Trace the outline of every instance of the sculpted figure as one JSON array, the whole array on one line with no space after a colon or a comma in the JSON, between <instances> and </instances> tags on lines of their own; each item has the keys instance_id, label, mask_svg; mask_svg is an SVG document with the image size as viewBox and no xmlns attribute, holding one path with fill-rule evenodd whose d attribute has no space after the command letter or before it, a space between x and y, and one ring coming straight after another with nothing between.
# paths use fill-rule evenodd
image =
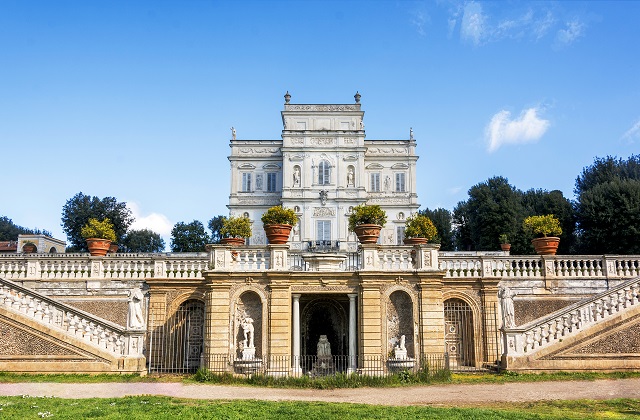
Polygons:
<instances>
[{"instance_id":1,"label":"sculpted figure","mask_svg":"<svg viewBox=\"0 0 640 420\"><path fill-rule=\"evenodd\" d=\"M501 287L498 292L498 296L500 299L501 311L502 309L503 327L506 328L511 328L515 327L515 318L513 300L513 294L508 287Z\"/></svg>"},{"instance_id":2,"label":"sculpted figure","mask_svg":"<svg viewBox=\"0 0 640 420\"><path fill-rule=\"evenodd\" d=\"M145 327L145 323L143 311L143 304L144 296L142 292L139 288L131 290L129 295L128 310L129 328L141 329Z\"/></svg>"},{"instance_id":3,"label":"sculpted figure","mask_svg":"<svg viewBox=\"0 0 640 420\"><path fill-rule=\"evenodd\" d=\"M236 129L233 127L230 128L230 129L232 133L232 140L236 140Z\"/></svg>"},{"instance_id":4,"label":"sculpted figure","mask_svg":"<svg viewBox=\"0 0 640 420\"><path fill-rule=\"evenodd\" d=\"M347 186L353 186L354 184L354 173L353 168L349 168L349 170L347 176Z\"/></svg>"},{"instance_id":5,"label":"sculpted figure","mask_svg":"<svg viewBox=\"0 0 640 420\"><path fill-rule=\"evenodd\" d=\"M400 340L399 346L400 350L406 350L406 339L405 335L401 335Z\"/></svg>"},{"instance_id":6,"label":"sculpted figure","mask_svg":"<svg viewBox=\"0 0 640 420\"><path fill-rule=\"evenodd\" d=\"M387 190L388 192L391 186L391 178L388 176L387 177L386 175L384 183L386 192Z\"/></svg>"},{"instance_id":7,"label":"sculpted figure","mask_svg":"<svg viewBox=\"0 0 640 420\"><path fill-rule=\"evenodd\" d=\"M255 348L254 341L254 332L253 319L249 317L245 317L241 325L243 329L244 337L244 348Z\"/></svg>"},{"instance_id":8,"label":"sculpted figure","mask_svg":"<svg viewBox=\"0 0 640 420\"><path fill-rule=\"evenodd\" d=\"M317 345L317 356L320 357L326 357L331 356L331 347L326 335L321 335Z\"/></svg>"},{"instance_id":9,"label":"sculpted figure","mask_svg":"<svg viewBox=\"0 0 640 420\"><path fill-rule=\"evenodd\" d=\"M410 140L414 140L414 133L412 128L410 128Z\"/></svg>"},{"instance_id":10,"label":"sculpted figure","mask_svg":"<svg viewBox=\"0 0 640 420\"><path fill-rule=\"evenodd\" d=\"M296 166L294 170L293 177L294 182L294 186L299 186L300 184L300 168Z\"/></svg>"}]
</instances>

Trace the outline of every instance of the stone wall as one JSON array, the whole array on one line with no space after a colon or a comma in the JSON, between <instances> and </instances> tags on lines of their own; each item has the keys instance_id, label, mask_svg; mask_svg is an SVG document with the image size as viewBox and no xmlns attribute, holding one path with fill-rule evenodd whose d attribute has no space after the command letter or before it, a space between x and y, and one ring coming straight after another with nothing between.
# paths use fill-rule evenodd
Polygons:
<instances>
[{"instance_id":1,"label":"stone wall","mask_svg":"<svg viewBox=\"0 0 640 420\"><path fill-rule=\"evenodd\" d=\"M514 305L515 321L516 325L522 325L539 318L561 309L581 300L578 298L560 298L538 299L524 299L516 297L514 299Z\"/></svg>"}]
</instances>

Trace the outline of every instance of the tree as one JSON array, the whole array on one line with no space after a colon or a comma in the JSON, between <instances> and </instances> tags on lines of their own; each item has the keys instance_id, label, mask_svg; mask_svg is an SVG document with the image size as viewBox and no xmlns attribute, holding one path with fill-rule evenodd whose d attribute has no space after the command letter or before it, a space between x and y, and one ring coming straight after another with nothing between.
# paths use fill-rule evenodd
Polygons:
<instances>
[{"instance_id":1,"label":"tree","mask_svg":"<svg viewBox=\"0 0 640 420\"><path fill-rule=\"evenodd\" d=\"M172 237L171 242L171 248L173 252L200 252L205 251L205 246L210 240L205 230L204 225L199 221L195 220L188 224L181 222L175 224L171 232Z\"/></svg>"},{"instance_id":2,"label":"tree","mask_svg":"<svg viewBox=\"0 0 640 420\"><path fill-rule=\"evenodd\" d=\"M165 248L165 242L159 234L147 229L140 230L130 230L124 238L122 244L124 252L135 252L146 253L163 252Z\"/></svg>"},{"instance_id":3,"label":"tree","mask_svg":"<svg viewBox=\"0 0 640 420\"><path fill-rule=\"evenodd\" d=\"M215 244L219 244L222 238L220 231L222 227L225 216L221 215L218 215L209 220L208 227L211 232L211 243Z\"/></svg>"},{"instance_id":4,"label":"tree","mask_svg":"<svg viewBox=\"0 0 640 420\"><path fill-rule=\"evenodd\" d=\"M12 219L5 216L1 216L0 219L0 241L16 241L19 234L35 234L37 235L42 234L51 237L52 233L46 230L35 229L31 229L20 226L13 223Z\"/></svg>"},{"instance_id":5,"label":"tree","mask_svg":"<svg viewBox=\"0 0 640 420\"><path fill-rule=\"evenodd\" d=\"M452 215L449 210L442 208L436 208L434 211L427 208L418 212L430 218L437 230L437 236L433 241L441 244L441 250L446 251L454 251L454 236L452 228Z\"/></svg>"},{"instance_id":6,"label":"tree","mask_svg":"<svg viewBox=\"0 0 640 420\"><path fill-rule=\"evenodd\" d=\"M601 254L610 253L633 254L640 253L640 243L637 239L640 232L640 155L632 155L626 161L609 156L605 158L596 158L593 165L586 167L576 181L575 193L577 197L575 208L578 227L579 251L588 254Z\"/></svg>"},{"instance_id":7,"label":"tree","mask_svg":"<svg viewBox=\"0 0 640 420\"><path fill-rule=\"evenodd\" d=\"M109 218L113 224L116 235L116 243L122 243L128 228L134 220L130 210L129 210L124 202L119 202L113 197L106 197L102 199L94 196L88 196L80 192L67 201L63 208L62 215L62 221L63 231L66 233L71 249L80 250L86 250L86 243L80 233L83 226L87 224L90 218L94 218L98 220Z\"/></svg>"},{"instance_id":8,"label":"tree","mask_svg":"<svg viewBox=\"0 0 640 420\"><path fill-rule=\"evenodd\" d=\"M522 193L514 187L509 184L507 179L503 177L493 177L470 188L469 193L469 199L465 202L459 202L454 211L454 223L457 228L456 239L458 249L465 250L500 250L499 236L506 233L509 238L517 238L521 223L523 218ZM512 248L516 254L521 252L519 244L512 243Z\"/></svg>"}]
</instances>

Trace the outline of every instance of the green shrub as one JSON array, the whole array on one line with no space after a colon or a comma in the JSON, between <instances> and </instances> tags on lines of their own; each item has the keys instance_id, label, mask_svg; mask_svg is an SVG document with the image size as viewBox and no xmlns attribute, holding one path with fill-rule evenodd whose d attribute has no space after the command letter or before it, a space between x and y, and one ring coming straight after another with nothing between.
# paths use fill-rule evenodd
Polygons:
<instances>
[{"instance_id":1,"label":"green shrub","mask_svg":"<svg viewBox=\"0 0 640 420\"><path fill-rule=\"evenodd\" d=\"M524 219L523 226L524 231L529 235L537 237L558 236L562 234L562 229L559 221L557 217L551 214L546 215L536 216L530 216Z\"/></svg>"},{"instance_id":2,"label":"green shrub","mask_svg":"<svg viewBox=\"0 0 640 420\"><path fill-rule=\"evenodd\" d=\"M225 238L247 238L251 237L252 233L251 228L251 221L247 218L243 216L241 217L232 216L228 218L224 217L222 223L222 227L220 230L220 235Z\"/></svg>"},{"instance_id":3,"label":"green shrub","mask_svg":"<svg viewBox=\"0 0 640 420\"><path fill-rule=\"evenodd\" d=\"M378 205L359 205L354 207L349 219L349 230L354 231L357 226L364 224L372 224L382 226L386 225L387 217L386 212Z\"/></svg>"},{"instance_id":4,"label":"green shrub","mask_svg":"<svg viewBox=\"0 0 640 420\"><path fill-rule=\"evenodd\" d=\"M437 236L437 230L430 218L424 215L419 214L415 214L407 218L405 229L405 238L424 238L429 241Z\"/></svg>"},{"instance_id":5,"label":"green shrub","mask_svg":"<svg viewBox=\"0 0 640 420\"><path fill-rule=\"evenodd\" d=\"M261 218L263 225L281 224L290 225L294 225L298 222L298 218L293 209L284 208L280 205L281 206L274 206L270 208L263 214Z\"/></svg>"},{"instance_id":6,"label":"green shrub","mask_svg":"<svg viewBox=\"0 0 640 420\"><path fill-rule=\"evenodd\" d=\"M112 242L116 242L116 238L115 231L113 225L110 220L106 218L100 221L94 218L90 218L88 222L81 230L81 236L85 239L92 238L96 238L108 240Z\"/></svg>"}]
</instances>

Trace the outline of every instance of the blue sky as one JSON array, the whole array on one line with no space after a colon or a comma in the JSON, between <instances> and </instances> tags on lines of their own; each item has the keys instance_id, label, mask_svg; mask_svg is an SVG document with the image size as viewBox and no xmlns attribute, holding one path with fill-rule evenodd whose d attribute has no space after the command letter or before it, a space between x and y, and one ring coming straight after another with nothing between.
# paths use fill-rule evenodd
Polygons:
<instances>
[{"instance_id":1,"label":"blue sky","mask_svg":"<svg viewBox=\"0 0 640 420\"><path fill-rule=\"evenodd\" d=\"M229 127L236 126L238 139L279 139L282 128L280 114L287 89L294 103L352 103L356 89L361 93L368 139L403 139L413 126L418 146L418 196L422 207L453 209L457 202L466 199L468 188L495 175L506 176L518 189L558 189L571 199L576 176L598 156L612 155L624 158L640 151L640 2L290 1L57 1L0 1L0 138L3 172L0 212L24 227L47 229L64 240L60 220L63 204L78 192L101 197L112 196L131 205L139 227L150 227L167 238L173 224L225 214L229 191Z\"/></svg>"}]
</instances>

